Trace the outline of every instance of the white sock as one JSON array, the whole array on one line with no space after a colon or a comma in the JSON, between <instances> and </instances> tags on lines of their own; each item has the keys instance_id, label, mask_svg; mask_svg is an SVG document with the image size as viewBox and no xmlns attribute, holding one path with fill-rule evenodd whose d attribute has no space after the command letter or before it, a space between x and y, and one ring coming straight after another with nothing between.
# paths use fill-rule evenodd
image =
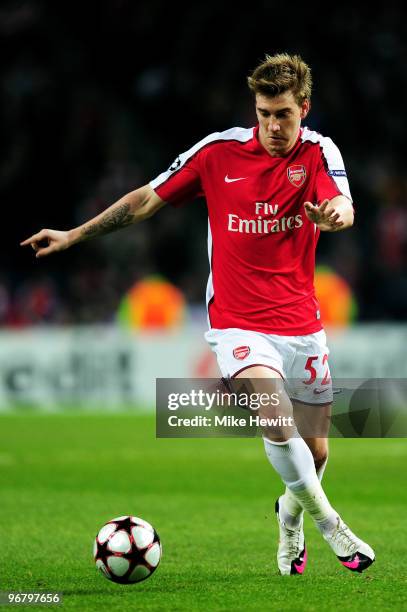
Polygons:
<instances>
[{"instance_id":1,"label":"white sock","mask_svg":"<svg viewBox=\"0 0 407 612\"><path fill-rule=\"evenodd\" d=\"M284 495L280 496L279 511L281 520L290 528L294 528L299 526L303 519L303 515L304 511L300 503L287 486ZM321 482L327 463L327 458L324 462L316 471L319 481Z\"/></svg>"},{"instance_id":2,"label":"white sock","mask_svg":"<svg viewBox=\"0 0 407 612\"><path fill-rule=\"evenodd\" d=\"M320 531L325 532L332 530L336 524L338 515L329 503L316 473L315 466L312 454L302 437L295 437L283 443L272 442L264 438L265 449L268 459L303 509L309 512Z\"/></svg>"}]
</instances>

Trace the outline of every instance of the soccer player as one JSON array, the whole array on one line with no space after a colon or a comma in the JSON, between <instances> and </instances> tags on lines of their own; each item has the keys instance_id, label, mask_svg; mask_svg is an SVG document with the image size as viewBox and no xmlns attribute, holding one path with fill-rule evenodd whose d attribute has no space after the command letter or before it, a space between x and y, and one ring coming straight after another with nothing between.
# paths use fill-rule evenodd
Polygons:
<instances>
[{"instance_id":1,"label":"soccer player","mask_svg":"<svg viewBox=\"0 0 407 612\"><path fill-rule=\"evenodd\" d=\"M300 415L305 406L314 405L318 421L326 421L332 399L332 386L328 364L328 350L313 285L316 245L321 231L336 232L352 227L354 212L342 156L332 140L300 125L310 111L311 71L301 57L284 53L266 57L248 79L249 89L253 92L258 123L254 128L233 128L209 135L177 158L169 168L148 184L124 196L98 216L69 231L42 230L21 243L33 247L38 258L67 248L88 238L104 234L146 219L168 203L176 207L203 194L206 198L209 218L208 245L210 272L207 288L209 330L206 339L216 354L223 377L230 380L249 379L253 389L276 388L287 382L282 398L285 414ZM302 438L298 432L281 427L266 430L263 436L267 457L287 487L275 504L280 536L277 558L280 574L303 574L307 559L303 528L303 511L307 511L342 565L360 573L375 561L374 550L352 532L328 501L321 484L328 454L327 438L318 430Z\"/></svg>"}]
</instances>

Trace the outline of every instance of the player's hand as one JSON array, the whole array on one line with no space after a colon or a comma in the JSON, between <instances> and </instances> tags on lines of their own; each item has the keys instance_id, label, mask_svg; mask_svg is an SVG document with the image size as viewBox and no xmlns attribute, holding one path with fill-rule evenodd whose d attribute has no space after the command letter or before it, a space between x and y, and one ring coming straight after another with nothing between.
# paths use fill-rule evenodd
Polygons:
<instances>
[{"instance_id":1,"label":"player's hand","mask_svg":"<svg viewBox=\"0 0 407 612\"><path fill-rule=\"evenodd\" d=\"M314 205L308 201L304 203L305 213L308 219L312 222L316 224L321 231L336 231L342 228L344 224L340 213L336 211L334 206L330 205L329 200L327 199L322 202L320 206Z\"/></svg>"},{"instance_id":2,"label":"player's hand","mask_svg":"<svg viewBox=\"0 0 407 612\"><path fill-rule=\"evenodd\" d=\"M36 253L36 258L40 258L51 254L60 251L67 249L71 244L68 231L61 231L46 229L42 229L42 230L19 244L22 246L26 246L31 245Z\"/></svg>"}]
</instances>

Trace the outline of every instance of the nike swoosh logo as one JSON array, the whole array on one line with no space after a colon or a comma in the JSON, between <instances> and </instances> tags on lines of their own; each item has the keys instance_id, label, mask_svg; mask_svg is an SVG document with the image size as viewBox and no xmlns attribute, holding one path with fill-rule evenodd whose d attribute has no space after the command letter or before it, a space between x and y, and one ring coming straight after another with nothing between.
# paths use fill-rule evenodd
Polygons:
<instances>
[{"instance_id":1,"label":"nike swoosh logo","mask_svg":"<svg viewBox=\"0 0 407 612\"><path fill-rule=\"evenodd\" d=\"M232 183L238 181L244 180L248 178L248 177L233 178L229 178L227 174L224 179L226 183Z\"/></svg>"},{"instance_id":2,"label":"nike swoosh logo","mask_svg":"<svg viewBox=\"0 0 407 612\"><path fill-rule=\"evenodd\" d=\"M307 560L307 553L305 547L303 553L303 558L300 564L298 564L294 562L294 566L297 572L300 574L304 573L305 568Z\"/></svg>"},{"instance_id":3,"label":"nike swoosh logo","mask_svg":"<svg viewBox=\"0 0 407 612\"><path fill-rule=\"evenodd\" d=\"M327 388L322 390L314 389L313 393L316 394L321 394L327 391L329 389Z\"/></svg>"},{"instance_id":4,"label":"nike swoosh logo","mask_svg":"<svg viewBox=\"0 0 407 612\"><path fill-rule=\"evenodd\" d=\"M359 565L359 557L357 554L352 562L349 562L341 561L342 564L347 567L351 569L357 569Z\"/></svg>"}]
</instances>

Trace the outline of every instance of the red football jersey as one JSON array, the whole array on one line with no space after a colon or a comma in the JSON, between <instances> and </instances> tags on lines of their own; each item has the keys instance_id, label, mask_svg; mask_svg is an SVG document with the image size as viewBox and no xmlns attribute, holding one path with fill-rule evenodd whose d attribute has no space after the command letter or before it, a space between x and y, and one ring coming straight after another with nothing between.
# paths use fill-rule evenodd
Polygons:
<instances>
[{"instance_id":1,"label":"red football jersey","mask_svg":"<svg viewBox=\"0 0 407 612\"><path fill-rule=\"evenodd\" d=\"M316 225L307 219L303 205L305 201L318 202L342 194L351 199L345 170L340 152L332 140L306 128L301 128L295 146L284 157L272 157L259 142L257 128L233 128L224 132L212 134L178 157L168 170L149 183L162 200L177 206L202 194L206 198L209 218L208 233L208 248L210 272L207 288L208 319L210 327L219 329L236 328L281 335L304 335L319 331L322 327L313 284L316 247L319 235Z\"/></svg>"}]
</instances>

